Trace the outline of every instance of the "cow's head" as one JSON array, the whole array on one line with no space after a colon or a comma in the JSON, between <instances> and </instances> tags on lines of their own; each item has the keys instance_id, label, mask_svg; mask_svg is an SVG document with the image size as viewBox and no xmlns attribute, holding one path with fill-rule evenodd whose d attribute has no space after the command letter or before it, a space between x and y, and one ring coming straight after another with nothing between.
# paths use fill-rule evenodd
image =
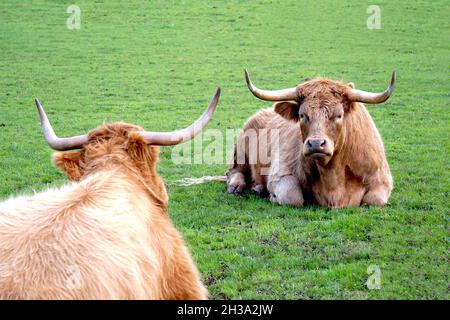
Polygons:
<instances>
[{"instance_id":1,"label":"cow's head","mask_svg":"<svg viewBox=\"0 0 450 320\"><path fill-rule=\"evenodd\" d=\"M124 167L137 178L143 182L161 197L166 198L165 186L156 172L156 165L159 158L159 146L168 146L180 144L193 138L205 127L210 120L217 105L220 94L220 89L218 89L210 104L199 119L187 128L171 132L149 132L138 126L121 122L103 125L83 135L65 138L57 137L41 105L36 98L35 102L39 113L44 136L48 144L55 150L62 151L54 153L54 161L57 166L64 170L71 180L79 180L83 177L119 164Z\"/></svg>"},{"instance_id":2,"label":"cow's head","mask_svg":"<svg viewBox=\"0 0 450 320\"><path fill-rule=\"evenodd\" d=\"M343 142L346 120L354 108L358 108L356 102L376 104L386 101L390 96L396 83L396 75L394 71L389 87L386 91L379 93L373 93L355 89L353 83L346 84L328 79L316 79L308 81L293 88L278 90L262 90L255 87L251 81L245 69L246 81L251 92L260 99L268 101L278 101L274 106L274 111L285 118L299 123L302 134L303 152L304 156L318 161L321 165L326 165Z\"/></svg>"}]
</instances>

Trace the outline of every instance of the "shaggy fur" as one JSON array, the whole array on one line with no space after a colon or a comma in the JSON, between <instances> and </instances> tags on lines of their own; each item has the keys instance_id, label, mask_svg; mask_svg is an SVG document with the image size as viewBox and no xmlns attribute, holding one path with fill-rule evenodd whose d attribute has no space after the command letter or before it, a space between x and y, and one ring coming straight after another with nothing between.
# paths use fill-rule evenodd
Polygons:
<instances>
[{"instance_id":1,"label":"shaggy fur","mask_svg":"<svg viewBox=\"0 0 450 320\"><path fill-rule=\"evenodd\" d=\"M169 218L167 208L168 197L164 183L156 171L160 148L148 145L136 132L143 129L136 126L122 123L101 126L89 133L89 142L81 150L69 152L57 152L54 156L54 163L64 170L73 182L58 189L51 189L34 195L12 198L0 204L0 299L207 299L207 292L182 238Z\"/></svg>"},{"instance_id":2,"label":"shaggy fur","mask_svg":"<svg viewBox=\"0 0 450 320\"><path fill-rule=\"evenodd\" d=\"M297 86L298 99L294 102L278 102L271 108L259 111L247 121L234 147L233 156L227 174L228 193L240 194L249 188L261 195L269 194L271 200L278 203L300 206L306 203L332 207L358 206L362 204L383 205L387 203L393 187L392 177L386 158L382 140L372 119L362 103L349 102L346 96L346 91L354 87L353 83L346 84L326 79L315 79ZM252 164L249 160L255 148L260 148L262 143L260 137L254 145L245 142L245 132L255 130L259 133L262 129L279 130L280 144L267 143L272 159L268 164L264 164L258 159ZM327 150L331 155L319 159L309 156L305 146L309 138L327 139ZM238 154L245 154L245 163L237 161ZM277 162L273 156L278 155Z\"/></svg>"}]
</instances>

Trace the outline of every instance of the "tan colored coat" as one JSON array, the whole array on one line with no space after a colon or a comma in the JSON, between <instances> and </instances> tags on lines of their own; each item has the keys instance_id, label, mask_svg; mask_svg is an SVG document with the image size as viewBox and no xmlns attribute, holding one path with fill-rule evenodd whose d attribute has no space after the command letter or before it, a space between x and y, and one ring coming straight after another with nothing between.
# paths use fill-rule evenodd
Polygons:
<instances>
[{"instance_id":1,"label":"tan colored coat","mask_svg":"<svg viewBox=\"0 0 450 320\"><path fill-rule=\"evenodd\" d=\"M233 193L240 193L249 188L261 195L268 194L271 200L278 203L299 206L306 204L317 204L333 208L337 207L358 206L362 204L384 205L388 200L394 184L386 158L382 139L371 117L362 103L348 102L343 94L347 88L353 88L353 84L344 85L328 79L316 79L300 86L299 100L295 102L277 102L274 107L259 111L246 122L234 148L233 154L227 175L228 192ZM250 159L257 148L261 148L261 138L250 144L244 140L247 131L276 130L280 133L278 143L268 140L271 157L270 163L263 163L259 158L252 163ZM305 141L312 136L326 137L332 147L332 154L326 162L322 163L304 155ZM299 118L299 113L308 113L310 118L307 123ZM343 118L335 121L340 123L335 125L332 119L339 112L343 113ZM238 154L245 154L244 161L237 161Z\"/></svg>"},{"instance_id":2,"label":"tan colored coat","mask_svg":"<svg viewBox=\"0 0 450 320\"><path fill-rule=\"evenodd\" d=\"M168 197L164 183L156 171L160 148L147 145L136 132L141 128L131 125L118 123L100 127L89 134L89 143L79 151L55 153L54 162L65 171L73 182L57 189L50 189L32 196L15 197L0 203L0 299L207 299L207 293L182 237L175 228L167 212Z\"/></svg>"}]
</instances>

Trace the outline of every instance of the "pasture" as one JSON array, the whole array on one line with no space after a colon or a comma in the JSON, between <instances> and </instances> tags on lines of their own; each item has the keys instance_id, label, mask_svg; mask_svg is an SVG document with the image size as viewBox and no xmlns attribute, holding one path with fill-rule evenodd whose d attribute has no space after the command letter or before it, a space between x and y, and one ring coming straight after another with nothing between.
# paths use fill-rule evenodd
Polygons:
<instances>
[{"instance_id":1,"label":"pasture","mask_svg":"<svg viewBox=\"0 0 450 320\"><path fill-rule=\"evenodd\" d=\"M245 198L228 195L224 183L216 182L189 187L176 186L175 181L181 178L223 174L227 169L225 154L221 163L176 164L171 160L173 147L162 148L159 172L169 185L170 215L185 238L211 295L214 299L448 299L449 193L450 182L449 89L450 25L448 1L377 1L381 14L381 29L367 29L367 7L374 3L363 1L149 1L75 1L81 11L79 31L66 27L68 1L17 1L3 0L0 9L0 199L41 190L49 186L62 185L68 179L50 163L52 151L43 139L33 98L38 97L46 110L57 134L64 136L84 133L106 121L127 121L155 131L168 131L188 125L201 114L218 86L222 88L221 100L208 129L239 129L246 119L259 109L271 105L253 97L245 85L242 68L248 68L256 85L268 89L291 87L308 78L321 76L355 82L357 88L378 92L386 88L392 71L397 71L398 85L387 103L367 107L383 137L394 180L394 189L388 207L367 207L332 210L312 206L299 209L275 205L251 195ZM380 271L380 289L367 289L368 267Z\"/></svg>"}]
</instances>

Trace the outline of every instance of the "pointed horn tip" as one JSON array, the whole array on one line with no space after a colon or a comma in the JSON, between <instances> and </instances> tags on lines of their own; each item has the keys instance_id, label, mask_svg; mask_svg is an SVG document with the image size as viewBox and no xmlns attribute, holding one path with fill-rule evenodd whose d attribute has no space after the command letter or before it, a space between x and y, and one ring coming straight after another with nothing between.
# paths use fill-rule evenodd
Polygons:
<instances>
[{"instance_id":1,"label":"pointed horn tip","mask_svg":"<svg viewBox=\"0 0 450 320\"><path fill-rule=\"evenodd\" d=\"M45 112L39 100L37 99L39 98L35 98L35 104L37 108L37 110L41 119L42 122L42 118L44 114L45 116Z\"/></svg>"},{"instance_id":2,"label":"pointed horn tip","mask_svg":"<svg viewBox=\"0 0 450 320\"><path fill-rule=\"evenodd\" d=\"M396 71L393 71L391 81L391 85L394 86L395 86L397 79Z\"/></svg>"},{"instance_id":3,"label":"pointed horn tip","mask_svg":"<svg viewBox=\"0 0 450 320\"><path fill-rule=\"evenodd\" d=\"M219 100L221 93L221 89L219 86L216 90L215 95L214 95L208 108L206 109L209 111L210 111L214 112L219 102Z\"/></svg>"},{"instance_id":4,"label":"pointed horn tip","mask_svg":"<svg viewBox=\"0 0 450 320\"><path fill-rule=\"evenodd\" d=\"M216 91L212 99L210 106L211 107L218 104L218 101L220 97L221 93L221 89L219 86L216 90Z\"/></svg>"},{"instance_id":5,"label":"pointed horn tip","mask_svg":"<svg viewBox=\"0 0 450 320\"><path fill-rule=\"evenodd\" d=\"M248 73L247 69L244 69L245 77L245 81L247 84L248 89L253 92L253 91L255 88L254 83L253 85L251 78L250 80L250 75Z\"/></svg>"},{"instance_id":6,"label":"pointed horn tip","mask_svg":"<svg viewBox=\"0 0 450 320\"><path fill-rule=\"evenodd\" d=\"M247 70L248 69L244 69L244 73L246 82L248 87L251 88L252 84L249 74Z\"/></svg>"},{"instance_id":7,"label":"pointed horn tip","mask_svg":"<svg viewBox=\"0 0 450 320\"><path fill-rule=\"evenodd\" d=\"M387 89L391 94L396 85L397 80L396 71L393 71L390 84L389 85Z\"/></svg>"}]
</instances>

